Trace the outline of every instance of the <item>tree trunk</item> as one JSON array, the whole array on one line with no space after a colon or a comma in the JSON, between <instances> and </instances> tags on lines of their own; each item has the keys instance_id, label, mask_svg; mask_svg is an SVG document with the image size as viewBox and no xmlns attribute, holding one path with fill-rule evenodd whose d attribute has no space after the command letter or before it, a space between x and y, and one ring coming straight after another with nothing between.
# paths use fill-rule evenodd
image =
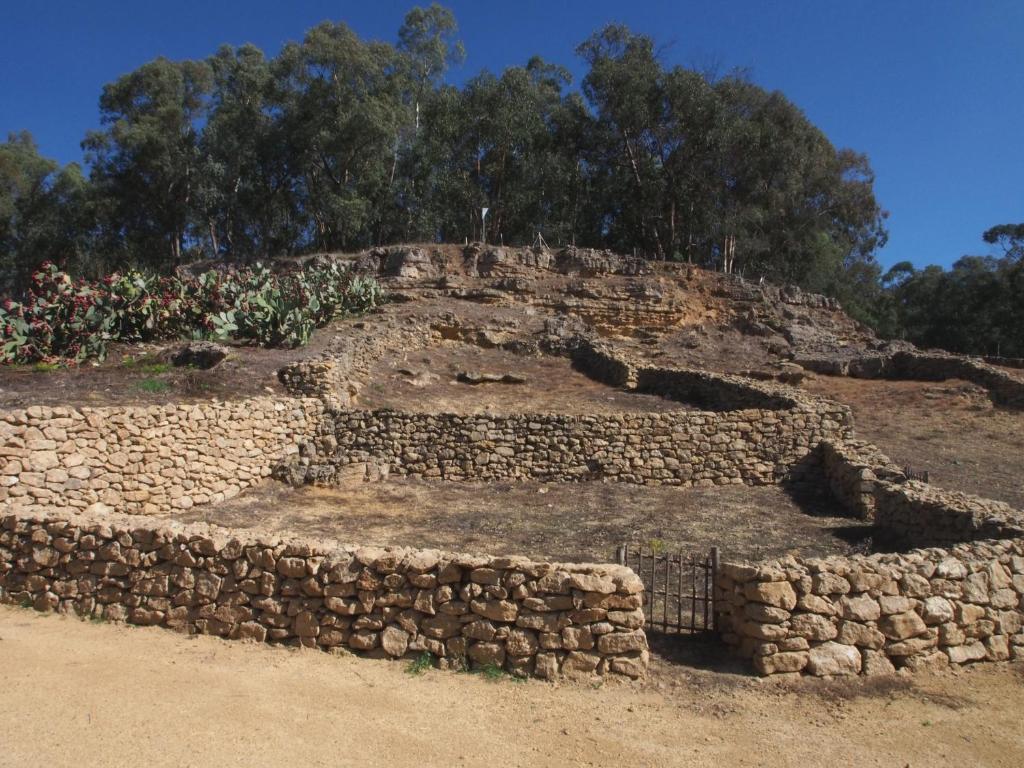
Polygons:
<instances>
[{"instance_id":1,"label":"tree trunk","mask_svg":"<svg viewBox=\"0 0 1024 768\"><path fill-rule=\"evenodd\" d=\"M676 202L673 196L670 206L669 229L670 227L669 242L669 255L673 258L675 257L676 235Z\"/></svg>"},{"instance_id":2,"label":"tree trunk","mask_svg":"<svg viewBox=\"0 0 1024 768\"><path fill-rule=\"evenodd\" d=\"M213 218L209 218L208 221L209 232L211 241L213 257L216 258L219 256L219 246L215 224Z\"/></svg>"}]
</instances>

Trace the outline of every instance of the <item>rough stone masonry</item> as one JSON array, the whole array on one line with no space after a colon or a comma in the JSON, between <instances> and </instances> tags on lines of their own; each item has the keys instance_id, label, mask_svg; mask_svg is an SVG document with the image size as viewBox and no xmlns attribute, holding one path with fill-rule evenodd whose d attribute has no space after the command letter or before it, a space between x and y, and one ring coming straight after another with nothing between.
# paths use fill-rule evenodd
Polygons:
<instances>
[{"instance_id":1,"label":"rough stone masonry","mask_svg":"<svg viewBox=\"0 0 1024 768\"><path fill-rule=\"evenodd\" d=\"M341 648L376 657L414 658L428 652L447 666L463 668L492 665L517 673L543 677L615 673L637 678L646 672L648 657L642 606L642 583L630 569L615 565L553 564L516 557L493 557L393 548L353 548L322 541L286 540L202 525L158 524L152 518L120 515L101 509L85 514L8 515L0 521L0 600L92 617L226 637L330 649Z\"/></svg>"}]
</instances>

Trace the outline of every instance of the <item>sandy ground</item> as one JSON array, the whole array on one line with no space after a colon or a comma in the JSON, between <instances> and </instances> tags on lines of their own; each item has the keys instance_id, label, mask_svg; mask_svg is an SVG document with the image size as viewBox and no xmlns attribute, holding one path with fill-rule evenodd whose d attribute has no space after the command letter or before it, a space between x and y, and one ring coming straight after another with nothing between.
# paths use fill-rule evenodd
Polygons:
<instances>
[{"instance_id":1,"label":"sandy ground","mask_svg":"<svg viewBox=\"0 0 1024 768\"><path fill-rule=\"evenodd\" d=\"M900 465L910 465L917 470L928 470L932 484L1004 501L1019 509L1024 507L1024 413L994 406L983 389L968 382L953 380L938 382L868 380L840 377L816 376L805 381L806 388L852 406L856 434L873 442Z\"/></svg>"},{"instance_id":2,"label":"sandy ground","mask_svg":"<svg viewBox=\"0 0 1024 768\"><path fill-rule=\"evenodd\" d=\"M837 515L835 502L802 500L799 505L779 486L752 487L735 485L706 488L644 487L624 483L450 482L395 478L383 482L350 484L342 487L292 489L276 483L266 483L222 504L199 507L174 516L179 519L352 542L499 554L518 554L559 561L610 562L619 544L653 546L663 551L705 552L717 545L723 558L771 558L791 554L807 556L847 553L861 546L868 532L863 522Z\"/></svg>"},{"instance_id":3,"label":"sandy ground","mask_svg":"<svg viewBox=\"0 0 1024 768\"><path fill-rule=\"evenodd\" d=\"M432 670L413 677L404 664L228 642L209 637L186 637L161 630L97 624L0 605L0 716L6 724L0 736L0 766L351 766L618 766L949 766L1018 766L1024 763L1024 669L1019 665L983 665L962 671L886 680L764 682L745 676L715 672L652 676L647 682L561 683L519 682Z\"/></svg>"}]
</instances>

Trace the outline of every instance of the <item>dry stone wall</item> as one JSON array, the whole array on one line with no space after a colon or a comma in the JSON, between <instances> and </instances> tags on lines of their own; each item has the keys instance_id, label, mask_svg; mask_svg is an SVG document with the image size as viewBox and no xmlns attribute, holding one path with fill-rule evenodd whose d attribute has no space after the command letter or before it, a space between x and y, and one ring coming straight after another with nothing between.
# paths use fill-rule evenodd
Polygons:
<instances>
[{"instance_id":1,"label":"dry stone wall","mask_svg":"<svg viewBox=\"0 0 1024 768\"><path fill-rule=\"evenodd\" d=\"M823 441L819 448L823 473L836 499L855 515L874 520L879 536L890 544L905 547L943 546L981 539L1011 538L1024 535L1024 513L1002 502L911 480L877 447L864 441L847 439L839 441Z\"/></svg>"},{"instance_id":2,"label":"dry stone wall","mask_svg":"<svg viewBox=\"0 0 1024 768\"><path fill-rule=\"evenodd\" d=\"M438 342L442 335L425 324L414 323L405 325L392 322L385 324L371 324L361 321L350 327L347 335L336 337L327 351L318 357L292 363L279 370L278 377L289 393L296 397L318 397L340 407L350 405L372 363L386 354L399 350L426 348Z\"/></svg>"},{"instance_id":3,"label":"dry stone wall","mask_svg":"<svg viewBox=\"0 0 1024 768\"><path fill-rule=\"evenodd\" d=\"M770 484L777 481L825 439L839 439L850 429L843 410L793 410L787 411L751 410L720 412L672 412L657 414L568 415L534 414L504 416L413 413L389 410L360 411L334 410L325 415L320 437L295 460L305 466L301 473L307 482L332 483L340 469L350 463L386 463L394 474L446 479L571 481L601 478L650 485Z\"/></svg>"},{"instance_id":4,"label":"dry stone wall","mask_svg":"<svg viewBox=\"0 0 1024 768\"><path fill-rule=\"evenodd\" d=\"M394 474L453 480L515 480L567 481L605 479L653 485L767 484L777 482L812 455L822 440L841 440L850 433L851 419L849 408L775 383L755 382L736 376L638 366L603 342L577 336L551 344L552 350L571 356L575 364L589 375L608 384L692 402L716 410L581 416L551 414L491 415L430 414L388 409L366 410L331 407L326 414L317 438L280 470L279 476L293 482L330 484L350 475L345 468L351 465L387 466Z\"/></svg>"},{"instance_id":5,"label":"dry stone wall","mask_svg":"<svg viewBox=\"0 0 1024 768\"><path fill-rule=\"evenodd\" d=\"M448 666L494 665L515 673L550 678L561 674L621 674L637 678L645 673L648 659L641 581L623 566L538 563L523 558L462 555L428 550L353 548L322 541L289 541L203 525L157 525L151 518L119 515L94 516L53 512L43 515L10 514L0 519L0 600L86 616L230 638L283 643L326 649L342 648L377 657L416 657L428 652Z\"/></svg>"},{"instance_id":6,"label":"dry stone wall","mask_svg":"<svg viewBox=\"0 0 1024 768\"><path fill-rule=\"evenodd\" d=\"M29 511L58 508L83 509L98 503L126 512L157 515L226 499L269 476L274 467L312 438L324 410L320 400L258 398L243 401L140 407L71 408L31 407L25 410L0 412L0 510Z\"/></svg>"},{"instance_id":7,"label":"dry stone wall","mask_svg":"<svg viewBox=\"0 0 1024 768\"><path fill-rule=\"evenodd\" d=\"M798 358L794 361L806 369L829 375L846 375L858 378L878 378L902 380L940 381L953 378L970 381L986 388L993 402L1011 408L1024 408L1024 378L987 363L980 359L939 352L899 351L891 353L881 353L853 358L826 357L822 358Z\"/></svg>"},{"instance_id":8,"label":"dry stone wall","mask_svg":"<svg viewBox=\"0 0 1024 768\"><path fill-rule=\"evenodd\" d=\"M848 439L840 441L823 441L820 446L821 468L826 482L834 498L838 501L852 514L861 518L874 518L878 485L881 480L902 483L907 479L903 471L874 445L862 440Z\"/></svg>"},{"instance_id":9,"label":"dry stone wall","mask_svg":"<svg viewBox=\"0 0 1024 768\"><path fill-rule=\"evenodd\" d=\"M716 579L716 610L725 640L761 674L802 673L821 676L890 673L899 668L910 669L1024 657L1024 516L1003 503L910 480L876 447L861 440L823 441L819 448L821 469L837 500L854 514L874 520L877 540L909 547L944 545L949 549L919 549L906 553L805 560L790 558L753 564L722 563Z\"/></svg>"},{"instance_id":10,"label":"dry stone wall","mask_svg":"<svg viewBox=\"0 0 1024 768\"><path fill-rule=\"evenodd\" d=\"M722 564L717 579L717 611L724 638L763 675L799 672L819 676L892 673L896 668L920 669L974 661L1024 658L1024 541L1018 539L962 544L947 550L927 549L908 553L807 560L789 558L752 565Z\"/></svg>"},{"instance_id":11,"label":"dry stone wall","mask_svg":"<svg viewBox=\"0 0 1024 768\"><path fill-rule=\"evenodd\" d=\"M903 483L879 482L875 490L875 509L874 516L876 527L892 543L904 546L941 546L982 539L994 539L1024 536L1024 514L1004 503L962 492L942 489L916 480Z\"/></svg>"}]
</instances>

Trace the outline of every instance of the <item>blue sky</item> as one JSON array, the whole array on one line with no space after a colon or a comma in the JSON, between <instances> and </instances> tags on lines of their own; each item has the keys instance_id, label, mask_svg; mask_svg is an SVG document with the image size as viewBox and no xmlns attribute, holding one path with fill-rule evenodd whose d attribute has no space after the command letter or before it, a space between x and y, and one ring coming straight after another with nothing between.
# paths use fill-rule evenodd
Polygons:
<instances>
[{"instance_id":1,"label":"blue sky","mask_svg":"<svg viewBox=\"0 0 1024 768\"><path fill-rule=\"evenodd\" d=\"M657 39L666 63L717 69L748 68L761 86L785 92L838 145L868 153L877 175L876 195L889 212L890 244L878 254L886 266L904 260L947 265L964 253L988 253L979 233L993 224L1024 221L1024 7L1022 0L979 0L972 2L861 0L690 1L526 0L499 2L446 2L455 11L467 49L466 63L448 78L457 83L484 68L494 71L525 62L533 53L569 67L579 81L582 66L573 53L576 44L609 21L622 22ZM175 59L206 57L221 43L254 43L270 54L324 19L345 21L364 37L393 40L406 10L416 2L282 0L111 0L27 2L0 0L0 132L30 129L45 154L64 162L81 159L79 143L85 132L98 124L97 101L102 85L160 54Z\"/></svg>"}]
</instances>

